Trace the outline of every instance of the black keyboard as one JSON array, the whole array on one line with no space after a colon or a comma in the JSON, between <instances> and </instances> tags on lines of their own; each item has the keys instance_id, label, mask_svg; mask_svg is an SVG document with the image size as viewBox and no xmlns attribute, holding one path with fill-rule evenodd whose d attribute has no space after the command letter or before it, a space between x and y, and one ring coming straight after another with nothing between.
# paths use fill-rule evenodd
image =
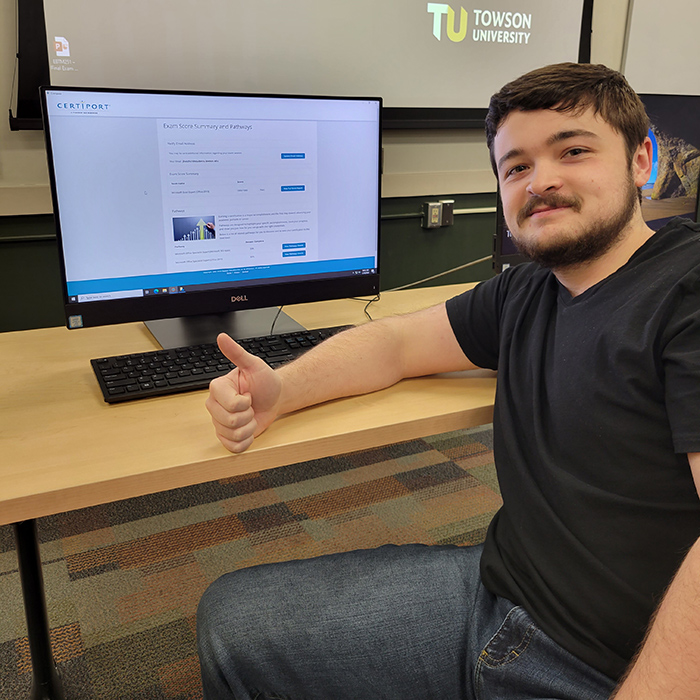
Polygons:
<instances>
[{"instance_id":1,"label":"black keyboard","mask_svg":"<svg viewBox=\"0 0 700 700\"><path fill-rule=\"evenodd\" d=\"M91 363L106 402L113 403L208 388L212 379L225 374L235 367L220 351L215 342L197 345L94 359ZM263 359L274 368L297 357L313 346L348 326L334 327L251 338L238 341L247 351Z\"/></svg>"}]
</instances>

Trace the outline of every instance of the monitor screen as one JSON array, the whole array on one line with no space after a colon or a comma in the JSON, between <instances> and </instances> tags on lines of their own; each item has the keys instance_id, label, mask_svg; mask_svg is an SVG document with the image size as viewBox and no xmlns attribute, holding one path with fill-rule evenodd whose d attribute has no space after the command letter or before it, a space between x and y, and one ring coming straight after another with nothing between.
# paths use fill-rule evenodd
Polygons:
<instances>
[{"instance_id":1,"label":"monitor screen","mask_svg":"<svg viewBox=\"0 0 700 700\"><path fill-rule=\"evenodd\" d=\"M645 220L652 229L658 230L676 215L696 221L698 206L698 188L700 177L700 96L657 94L641 94L641 98L645 106L651 125L649 133L653 148L653 166L649 181L642 189L642 212Z\"/></svg>"},{"instance_id":2,"label":"monitor screen","mask_svg":"<svg viewBox=\"0 0 700 700\"><path fill-rule=\"evenodd\" d=\"M379 289L378 266L381 106L380 98L309 97L50 87L41 90L51 183L61 257L68 328L211 314L376 293Z\"/></svg>"}]
</instances>

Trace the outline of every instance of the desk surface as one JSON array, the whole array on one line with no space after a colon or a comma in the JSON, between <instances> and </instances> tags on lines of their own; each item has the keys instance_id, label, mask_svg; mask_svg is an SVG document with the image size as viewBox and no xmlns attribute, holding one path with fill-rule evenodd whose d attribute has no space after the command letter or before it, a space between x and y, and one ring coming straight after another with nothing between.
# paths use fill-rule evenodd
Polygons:
<instances>
[{"instance_id":1,"label":"desk surface","mask_svg":"<svg viewBox=\"0 0 700 700\"><path fill-rule=\"evenodd\" d=\"M216 439L204 402L207 392L199 391L114 405L105 404L89 363L90 358L157 349L156 343L142 323L70 331L62 327L0 334L0 525L231 476L491 422L496 378L489 372L471 372L406 380L388 389L368 395L334 401L279 418L243 455L230 455ZM349 299L284 307L287 313L308 328L363 322L364 302ZM387 293L370 308L373 318L424 308L448 298L471 285L451 286Z\"/></svg>"}]
</instances>

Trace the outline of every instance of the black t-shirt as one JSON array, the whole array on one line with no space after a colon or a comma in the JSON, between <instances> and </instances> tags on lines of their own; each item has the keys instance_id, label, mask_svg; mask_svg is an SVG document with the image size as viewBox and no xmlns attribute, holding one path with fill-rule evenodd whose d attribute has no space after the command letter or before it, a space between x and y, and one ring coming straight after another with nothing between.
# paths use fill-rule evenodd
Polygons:
<instances>
[{"instance_id":1,"label":"black t-shirt","mask_svg":"<svg viewBox=\"0 0 700 700\"><path fill-rule=\"evenodd\" d=\"M519 265L447 302L448 315L456 336L467 357L478 366L499 370L493 433L495 456L504 505L490 525L480 569L487 589L525 607L546 632L568 650L614 679L620 676L642 640L652 613L690 546L700 535L700 503L685 453L700 451L700 226L677 218L647 241L621 269L574 299L549 271L534 264Z\"/></svg>"}]
</instances>

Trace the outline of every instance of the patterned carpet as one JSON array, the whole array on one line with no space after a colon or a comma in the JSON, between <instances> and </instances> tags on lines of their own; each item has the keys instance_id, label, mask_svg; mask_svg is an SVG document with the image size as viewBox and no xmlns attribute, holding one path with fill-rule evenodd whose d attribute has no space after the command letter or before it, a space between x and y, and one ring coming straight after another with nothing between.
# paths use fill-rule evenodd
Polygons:
<instances>
[{"instance_id":1,"label":"patterned carpet","mask_svg":"<svg viewBox=\"0 0 700 700\"><path fill-rule=\"evenodd\" d=\"M295 465L193 487L52 516L38 522L53 646L67 696L73 700L196 700L202 696L195 641L195 611L200 596L210 582L227 571L264 562L306 557L345 550L411 542L469 544L480 542L500 500L492 459L491 426L483 427ZM0 597L4 608L0 620L0 700L18 700L29 696L30 664L12 528L0 526Z\"/></svg>"}]
</instances>

